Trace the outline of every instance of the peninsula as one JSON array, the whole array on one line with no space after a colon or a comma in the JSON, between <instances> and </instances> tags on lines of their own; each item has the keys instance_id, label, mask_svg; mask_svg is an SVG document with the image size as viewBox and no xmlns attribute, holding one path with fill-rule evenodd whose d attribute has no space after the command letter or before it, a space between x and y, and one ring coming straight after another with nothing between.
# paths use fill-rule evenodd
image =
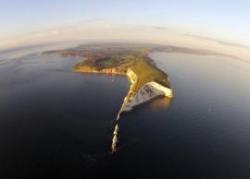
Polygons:
<instances>
[{"instance_id":1,"label":"peninsula","mask_svg":"<svg viewBox=\"0 0 250 179\"><path fill-rule=\"evenodd\" d=\"M170 81L167 74L162 71L155 65L153 60L149 58L149 54L152 49L148 47L142 47L138 46L134 47L128 46L97 46L91 47L83 46L78 48L59 51L52 51L48 53L56 53L60 52L61 55L68 56L77 56L84 57L84 60L74 66L74 71L82 73L95 73L117 75L126 75L130 81L130 85L129 90L117 115L113 135L111 148L114 153L117 149L118 136L119 128L118 122L122 113L131 110L135 107L139 105L159 97L163 96L171 98L173 97L173 92L170 85Z\"/></svg>"}]
</instances>

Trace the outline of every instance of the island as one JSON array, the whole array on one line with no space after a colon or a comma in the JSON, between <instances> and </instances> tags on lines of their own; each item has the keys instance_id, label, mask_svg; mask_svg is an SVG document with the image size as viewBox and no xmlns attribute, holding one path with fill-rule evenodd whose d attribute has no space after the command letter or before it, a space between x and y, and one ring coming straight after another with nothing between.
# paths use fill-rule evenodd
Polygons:
<instances>
[{"instance_id":1,"label":"island","mask_svg":"<svg viewBox=\"0 0 250 179\"><path fill-rule=\"evenodd\" d=\"M137 106L143 104L152 100L158 97L164 97L173 98L173 91L171 87L169 78L167 74L159 69L154 62L149 56L149 54L152 50L152 48L148 46L145 47L141 46L134 46L122 45L124 46L111 45L99 46L95 45L93 46L81 46L73 49L69 49L56 51L51 51L46 53L59 53L64 56L79 56L84 58L84 60L75 65L73 68L75 72L84 73L95 73L104 74L119 75L123 75L127 76L130 83L129 91L125 97L121 107L117 115L113 133L111 149L113 153L117 151L117 147L119 128L118 122L122 113L130 111Z\"/></svg>"}]
</instances>

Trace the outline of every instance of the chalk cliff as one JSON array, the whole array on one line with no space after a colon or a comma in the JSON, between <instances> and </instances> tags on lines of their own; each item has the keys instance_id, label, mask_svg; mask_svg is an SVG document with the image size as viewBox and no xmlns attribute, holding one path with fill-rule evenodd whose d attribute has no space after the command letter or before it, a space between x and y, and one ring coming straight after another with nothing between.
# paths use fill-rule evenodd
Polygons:
<instances>
[{"instance_id":1,"label":"chalk cliff","mask_svg":"<svg viewBox=\"0 0 250 179\"><path fill-rule=\"evenodd\" d=\"M134 71L129 67L124 70L125 69L120 67L112 68L107 68L99 70L93 69L84 66L81 68L82 67L78 67L74 70L78 72L93 73L100 73L111 74L126 75L130 81L130 85L129 90L126 96L125 97L121 107L117 115L116 119L116 123L114 128L111 148L112 152L113 153L117 151L118 136L119 132L119 127L118 122L122 113L125 112L130 111L135 107L151 100L159 96L165 96L171 98L173 97L173 92L169 85L164 86L164 85L159 83L156 81L145 80L145 83L141 85L138 87L139 82L140 84L141 77ZM168 78L163 80L164 81L169 81ZM160 79L155 79L158 80Z\"/></svg>"},{"instance_id":2,"label":"chalk cliff","mask_svg":"<svg viewBox=\"0 0 250 179\"><path fill-rule=\"evenodd\" d=\"M173 92L171 88L169 79L167 74L160 70L155 64L153 60L149 58L148 54L155 49L149 46L126 46L128 45L120 46L114 45L94 46L82 46L72 49L68 49L56 51L46 52L49 53L59 53L64 56L78 56L83 58L84 60L74 66L74 71L84 73L95 73L117 75L126 75L130 81L130 85L128 93L125 97L121 107L117 115L114 128L111 148L112 152L116 152L117 148L119 129L119 123L120 117L122 113L130 111L137 106L149 101L157 97L161 96L165 96L171 98L173 97Z\"/></svg>"}]
</instances>

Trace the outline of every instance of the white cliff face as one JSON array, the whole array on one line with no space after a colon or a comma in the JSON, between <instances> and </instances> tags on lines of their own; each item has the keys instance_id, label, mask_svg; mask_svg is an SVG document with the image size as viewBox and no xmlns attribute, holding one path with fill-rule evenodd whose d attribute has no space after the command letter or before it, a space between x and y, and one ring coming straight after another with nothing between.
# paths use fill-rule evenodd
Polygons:
<instances>
[{"instance_id":1,"label":"white cliff face","mask_svg":"<svg viewBox=\"0 0 250 179\"><path fill-rule=\"evenodd\" d=\"M122 106L120 112L121 113L125 111L129 111L133 109L134 107L144 103L148 101L159 96L164 96L172 98L173 97L173 93L172 89L166 87L154 81L146 83L145 86L144 84L136 94L133 90L134 85L136 85L138 78L136 74L130 69L128 69L127 74L128 78L129 78L131 83L130 88L128 94L125 98Z\"/></svg>"},{"instance_id":2,"label":"white cliff face","mask_svg":"<svg viewBox=\"0 0 250 179\"><path fill-rule=\"evenodd\" d=\"M138 78L136 74L130 69L128 69L127 74L128 77L130 81L130 87L129 91L127 95L124 99L122 106L118 114L117 113L116 123L113 134L112 144L111 148L113 153L116 152L117 148L118 138L119 129L118 122L120 118L121 113L124 112L132 110L135 107L139 105L149 101L159 96L164 96L172 98L173 97L173 93L172 89L166 87L154 81L146 83L146 84L142 86L138 92L136 93L133 91L134 87L134 85L136 85Z\"/></svg>"},{"instance_id":3,"label":"white cliff face","mask_svg":"<svg viewBox=\"0 0 250 179\"><path fill-rule=\"evenodd\" d=\"M122 112L125 111L129 111L133 109L134 107L149 101L159 96L162 96L173 97L173 93L172 90L157 83L153 81L148 83L147 83L143 86L141 88L137 93L128 97L128 99L124 105L123 104Z\"/></svg>"}]
</instances>

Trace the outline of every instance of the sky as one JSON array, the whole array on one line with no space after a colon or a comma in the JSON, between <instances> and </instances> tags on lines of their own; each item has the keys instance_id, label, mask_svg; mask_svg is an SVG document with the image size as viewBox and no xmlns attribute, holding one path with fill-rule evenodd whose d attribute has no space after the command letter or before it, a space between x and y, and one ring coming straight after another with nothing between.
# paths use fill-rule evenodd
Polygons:
<instances>
[{"instance_id":1,"label":"sky","mask_svg":"<svg viewBox=\"0 0 250 179\"><path fill-rule=\"evenodd\" d=\"M62 40L89 39L93 38L107 39L109 38L119 40L120 37L134 39L139 39L148 38L148 41L153 40L155 35L169 36L167 42L173 42L176 35L176 41L181 41L182 37L185 45L189 44L188 41L192 41L205 40L209 43L226 44L230 46L246 47L250 46L250 1L248 0L150 0L53 0L0 0L0 21L1 25L0 32L0 48L36 43L57 40Z\"/></svg>"}]
</instances>

